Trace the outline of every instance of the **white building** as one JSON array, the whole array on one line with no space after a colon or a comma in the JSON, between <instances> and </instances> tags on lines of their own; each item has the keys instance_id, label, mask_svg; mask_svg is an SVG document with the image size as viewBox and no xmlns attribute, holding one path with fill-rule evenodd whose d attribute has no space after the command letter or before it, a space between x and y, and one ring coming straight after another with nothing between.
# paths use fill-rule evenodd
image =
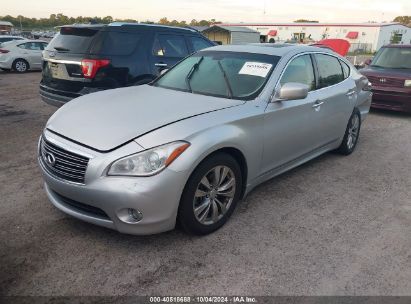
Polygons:
<instances>
[{"instance_id":1,"label":"white building","mask_svg":"<svg viewBox=\"0 0 411 304\"><path fill-rule=\"evenodd\" d=\"M381 46L392 43L407 44L411 44L411 28L397 23L268 23L264 24L252 23L237 23L235 24L221 24L224 26L246 27L260 32L260 40L264 42L269 42L275 40L275 42L283 42L292 40L308 42L313 41L318 41L327 38L340 38L348 40L352 46L350 50L353 51L359 49L373 52L378 50Z\"/></svg>"}]
</instances>

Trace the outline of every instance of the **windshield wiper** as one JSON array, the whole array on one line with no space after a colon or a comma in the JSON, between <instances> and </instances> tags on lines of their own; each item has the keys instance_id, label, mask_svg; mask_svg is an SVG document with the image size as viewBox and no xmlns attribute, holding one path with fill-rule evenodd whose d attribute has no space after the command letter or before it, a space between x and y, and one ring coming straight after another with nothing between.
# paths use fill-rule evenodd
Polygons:
<instances>
[{"instance_id":1,"label":"windshield wiper","mask_svg":"<svg viewBox=\"0 0 411 304\"><path fill-rule=\"evenodd\" d=\"M228 97L231 99L233 95L231 86L229 82L228 78L224 69L219 59L217 62L221 71L223 74L224 79L228 90Z\"/></svg>"},{"instance_id":2,"label":"windshield wiper","mask_svg":"<svg viewBox=\"0 0 411 304\"><path fill-rule=\"evenodd\" d=\"M198 62L193 65L186 77L185 80L188 88L191 93L193 92L191 86L190 81L194 73L198 68L204 58L203 55Z\"/></svg>"},{"instance_id":3,"label":"windshield wiper","mask_svg":"<svg viewBox=\"0 0 411 304\"><path fill-rule=\"evenodd\" d=\"M60 47L56 46L58 47L53 47L55 50L60 51L71 51L69 49L62 47Z\"/></svg>"}]
</instances>

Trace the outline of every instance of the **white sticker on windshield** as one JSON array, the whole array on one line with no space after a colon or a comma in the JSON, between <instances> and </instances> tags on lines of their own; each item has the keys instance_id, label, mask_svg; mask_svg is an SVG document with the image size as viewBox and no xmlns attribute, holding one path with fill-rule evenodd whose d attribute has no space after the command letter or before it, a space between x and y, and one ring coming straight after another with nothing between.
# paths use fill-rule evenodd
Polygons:
<instances>
[{"instance_id":1,"label":"white sticker on windshield","mask_svg":"<svg viewBox=\"0 0 411 304\"><path fill-rule=\"evenodd\" d=\"M265 78L268 74L272 68L272 64L263 63L257 62L245 62L245 63L239 72L239 74L241 74L257 76Z\"/></svg>"}]
</instances>

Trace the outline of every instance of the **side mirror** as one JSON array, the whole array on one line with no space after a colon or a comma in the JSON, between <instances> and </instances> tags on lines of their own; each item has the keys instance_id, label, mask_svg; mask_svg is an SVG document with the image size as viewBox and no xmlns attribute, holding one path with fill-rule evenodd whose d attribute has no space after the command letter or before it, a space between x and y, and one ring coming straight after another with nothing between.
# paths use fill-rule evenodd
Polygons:
<instances>
[{"instance_id":1,"label":"side mirror","mask_svg":"<svg viewBox=\"0 0 411 304\"><path fill-rule=\"evenodd\" d=\"M364 62L364 64L368 66L369 65L371 64L372 60L373 59L366 59Z\"/></svg>"},{"instance_id":2,"label":"side mirror","mask_svg":"<svg viewBox=\"0 0 411 304\"><path fill-rule=\"evenodd\" d=\"M165 74L168 70L169 69L163 69L160 71L160 75L161 75Z\"/></svg>"},{"instance_id":3,"label":"side mirror","mask_svg":"<svg viewBox=\"0 0 411 304\"><path fill-rule=\"evenodd\" d=\"M283 85L282 85L274 101L290 100L294 100L303 99L307 97L309 89L309 85L298 83L290 82Z\"/></svg>"}]
</instances>

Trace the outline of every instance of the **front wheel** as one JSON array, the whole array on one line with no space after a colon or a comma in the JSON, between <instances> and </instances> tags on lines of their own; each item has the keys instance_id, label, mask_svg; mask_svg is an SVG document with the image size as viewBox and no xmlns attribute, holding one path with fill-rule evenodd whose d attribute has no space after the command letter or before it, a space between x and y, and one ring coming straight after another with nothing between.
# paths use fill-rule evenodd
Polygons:
<instances>
[{"instance_id":1,"label":"front wheel","mask_svg":"<svg viewBox=\"0 0 411 304\"><path fill-rule=\"evenodd\" d=\"M348 155L351 154L354 150L357 144L360 132L361 124L361 115L358 109L354 109L354 110L349 120L343 140L340 146L336 151L344 155Z\"/></svg>"},{"instance_id":2,"label":"front wheel","mask_svg":"<svg viewBox=\"0 0 411 304\"><path fill-rule=\"evenodd\" d=\"M193 234L202 235L210 233L218 229L224 225L233 212L240 197L242 186L242 177L241 170L236 160L226 153L219 153L213 155L205 160L198 166L190 177L183 192L179 207L178 220L184 230Z\"/></svg>"}]
</instances>

